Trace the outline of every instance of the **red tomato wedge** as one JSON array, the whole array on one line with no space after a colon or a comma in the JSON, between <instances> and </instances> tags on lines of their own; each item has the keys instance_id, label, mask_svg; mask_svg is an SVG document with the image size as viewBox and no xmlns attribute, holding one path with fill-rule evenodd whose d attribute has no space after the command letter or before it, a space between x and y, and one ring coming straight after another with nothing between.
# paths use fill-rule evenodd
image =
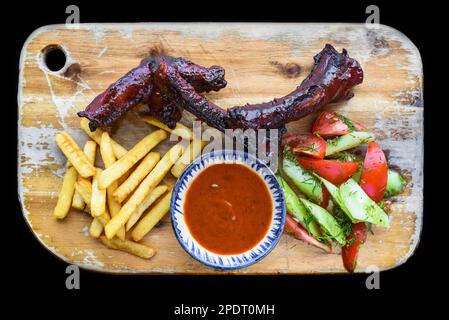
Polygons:
<instances>
[{"instance_id":1,"label":"red tomato wedge","mask_svg":"<svg viewBox=\"0 0 449 320\"><path fill-rule=\"evenodd\" d=\"M351 273L355 270L357 263L357 259L360 247L365 243L366 239L366 224L364 222L353 224L353 229L351 233L347 238L349 244L342 247L342 258L344 266L347 271Z\"/></svg>"},{"instance_id":2,"label":"red tomato wedge","mask_svg":"<svg viewBox=\"0 0 449 320\"><path fill-rule=\"evenodd\" d=\"M297 222L288 214L286 216L285 232L293 234L295 237L305 242L315 246L322 249L326 252L328 253L332 253L332 248L327 246L310 235L305 228L304 228Z\"/></svg>"},{"instance_id":3,"label":"red tomato wedge","mask_svg":"<svg viewBox=\"0 0 449 320\"><path fill-rule=\"evenodd\" d=\"M312 128L312 132L326 139L347 134L348 133L355 130L360 131L367 130L364 126L341 115L334 112L322 111L318 116L314 122Z\"/></svg>"},{"instance_id":4,"label":"red tomato wedge","mask_svg":"<svg viewBox=\"0 0 449 320\"><path fill-rule=\"evenodd\" d=\"M325 155L326 143L324 139L307 132L294 132L285 134L282 138L282 145L288 144L291 148L293 152L301 154L312 157L318 159L323 159Z\"/></svg>"},{"instance_id":5,"label":"red tomato wedge","mask_svg":"<svg viewBox=\"0 0 449 320\"><path fill-rule=\"evenodd\" d=\"M362 188L371 199L377 203L384 197L386 190L387 181L388 175L388 167L385 155L379 145L375 142L369 142L367 151L363 165L361 176L360 185Z\"/></svg>"},{"instance_id":6,"label":"red tomato wedge","mask_svg":"<svg viewBox=\"0 0 449 320\"><path fill-rule=\"evenodd\" d=\"M344 182L356 172L359 166L359 163L353 162L347 162L331 160L321 160L302 158L297 157L297 161L304 169L309 170L314 172L323 178L329 181L334 184L340 184Z\"/></svg>"}]
</instances>

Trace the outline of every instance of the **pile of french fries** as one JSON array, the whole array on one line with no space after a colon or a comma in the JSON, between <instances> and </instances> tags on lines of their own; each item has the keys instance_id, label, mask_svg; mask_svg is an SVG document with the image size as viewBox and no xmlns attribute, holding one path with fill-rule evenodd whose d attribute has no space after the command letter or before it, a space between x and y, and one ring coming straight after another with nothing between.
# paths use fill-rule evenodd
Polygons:
<instances>
[{"instance_id":1,"label":"pile of french fries","mask_svg":"<svg viewBox=\"0 0 449 320\"><path fill-rule=\"evenodd\" d=\"M169 171L177 179L189 163L199 155L205 142L194 138L191 130L179 123L172 130L153 117L145 116L144 121L158 128L140 141L129 151L112 139L109 133L99 128L94 132L90 131L87 119L81 118L80 125L92 140L88 140L82 150L67 132L56 133L55 142L67 158L66 169L61 189L53 215L56 219L64 219L72 208L89 213L93 217L88 231L91 236L98 239L109 248L124 251L143 258L150 258L155 255L155 250L138 242L163 218L170 208L171 189L166 185L160 184ZM157 145L167 139L169 133L190 140L190 145L185 149L182 143L175 144L163 157L158 152L152 151ZM104 168L95 166L98 146Z\"/></svg>"}]
</instances>

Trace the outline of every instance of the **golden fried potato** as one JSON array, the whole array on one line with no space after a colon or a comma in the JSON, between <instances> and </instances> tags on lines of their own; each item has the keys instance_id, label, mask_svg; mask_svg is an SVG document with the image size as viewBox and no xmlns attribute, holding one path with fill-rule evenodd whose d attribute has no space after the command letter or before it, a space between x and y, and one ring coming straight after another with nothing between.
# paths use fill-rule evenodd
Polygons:
<instances>
[{"instance_id":1,"label":"golden fried potato","mask_svg":"<svg viewBox=\"0 0 449 320\"><path fill-rule=\"evenodd\" d=\"M100 189L98 185L98 183L99 177L102 171L101 169L97 168L97 172L94 177L92 183L92 193L90 206L91 210L92 217L96 217L100 216L105 213L106 209L106 189Z\"/></svg>"},{"instance_id":2,"label":"golden fried potato","mask_svg":"<svg viewBox=\"0 0 449 320\"><path fill-rule=\"evenodd\" d=\"M179 178L182 173L187 166L200 154L206 143L203 141L194 139L189 146L184 152L182 155L174 165L171 170L171 173L177 178Z\"/></svg>"},{"instance_id":3,"label":"golden fried potato","mask_svg":"<svg viewBox=\"0 0 449 320\"><path fill-rule=\"evenodd\" d=\"M85 207L85 203L83 199L77 190L75 188L75 191L73 195L72 202L71 206L75 209L79 210L83 210Z\"/></svg>"},{"instance_id":4,"label":"golden fried potato","mask_svg":"<svg viewBox=\"0 0 449 320\"><path fill-rule=\"evenodd\" d=\"M98 218L94 218L91 223L89 227L89 233L92 237L97 238L101 235L104 229L104 225L102 224Z\"/></svg>"},{"instance_id":5,"label":"golden fried potato","mask_svg":"<svg viewBox=\"0 0 449 320\"><path fill-rule=\"evenodd\" d=\"M120 186L115 190L114 195L115 199L120 203L124 201L128 196L139 184L148 174L154 167L160 159L160 154L157 152L150 152L141 162L138 166Z\"/></svg>"},{"instance_id":6,"label":"golden fried potato","mask_svg":"<svg viewBox=\"0 0 449 320\"><path fill-rule=\"evenodd\" d=\"M96 153L97 145L94 141L90 140L87 140L85 144L83 150L84 153L91 164L94 165L95 163Z\"/></svg>"},{"instance_id":7,"label":"golden fried potato","mask_svg":"<svg viewBox=\"0 0 449 320\"><path fill-rule=\"evenodd\" d=\"M132 231L131 235L134 241L140 241L162 218L169 210L170 208L171 192L170 192L162 198L138 223Z\"/></svg>"},{"instance_id":8,"label":"golden fried potato","mask_svg":"<svg viewBox=\"0 0 449 320\"><path fill-rule=\"evenodd\" d=\"M84 153L91 164L95 164L96 150L96 144L94 141L88 140L85 144L83 150ZM75 191L72 202L72 207L79 210L83 210L84 209L86 204L83 199L83 198L79 192L78 192L75 187ZM70 163L68 160L67 164L69 165Z\"/></svg>"},{"instance_id":9,"label":"golden fried potato","mask_svg":"<svg viewBox=\"0 0 449 320\"><path fill-rule=\"evenodd\" d=\"M152 149L163 140L167 137L166 133L162 130L157 130L144 138L135 145L130 151L101 173L99 179L99 189L105 189L124 174L135 164L141 159Z\"/></svg>"},{"instance_id":10,"label":"golden fried potato","mask_svg":"<svg viewBox=\"0 0 449 320\"><path fill-rule=\"evenodd\" d=\"M86 156L76 143L74 139L67 133L64 131L55 135L55 140L58 146L65 155L70 162L76 169L79 174L83 177L89 177L95 175L95 168L88 160Z\"/></svg>"},{"instance_id":11,"label":"golden fried potato","mask_svg":"<svg viewBox=\"0 0 449 320\"><path fill-rule=\"evenodd\" d=\"M66 217L70 210L72 202L73 195L75 190L75 184L77 177L77 172L74 166L69 166L66 170L64 177L62 187L58 199L57 204L54 210L53 215L55 218L62 219Z\"/></svg>"},{"instance_id":12,"label":"golden fried potato","mask_svg":"<svg viewBox=\"0 0 449 320\"><path fill-rule=\"evenodd\" d=\"M165 193L168 188L168 187L164 185L160 185L148 194L144 200L137 208L133 213L129 219L126 224L126 231L129 231L140 218L147 208L148 208L164 193Z\"/></svg>"},{"instance_id":13,"label":"golden fried potato","mask_svg":"<svg viewBox=\"0 0 449 320\"><path fill-rule=\"evenodd\" d=\"M75 184L75 188L79 193L87 205L90 206L91 202L92 190L92 185L90 181L86 178L78 177L78 178Z\"/></svg>"},{"instance_id":14,"label":"golden fried potato","mask_svg":"<svg viewBox=\"0 0 449 320\"><path fill-rule=\"evenodd\" d=\"M106 168L110 167L116 160L116 158L113 152L112 147L110 136L107 132L104 132L101 139L100 150L101 155ZM107 188L106 193L107 206L111 215L114 216L120 211L121 207L120 203L117 202L113 196L114 191L117 189L118 185L117 181L115 181ZM125 228L123 227L118 230L117 237L120 239L125 240Z\"/></svg>"},{"instance_id":15,"label":"golden fried potato","mask_svg":"<svg viewBox=\"0 0 449 320\"><path fill-rule=\"evenodd\" d=\"M100 239L104 245L112 249L124 251L142 258L148 259L154 256L155 252L153 248L131 241L127 240L121 240L116 238L112 239L108 239L104 236L101 236Z\"/></svg>"},{"instance_id":16,"label":"golden fried potato","mask_svg":"<svg viewBox=\"0 0 449 320\"><path fill-rule=\"evenodd\" d=\"M85 118L81 118L80 123L81 128L88 134L91 139L95 141L99 146L101 142L101 137L104 130L100 128L98 128L93 132L91 132L89 126L88 127L89 121L89 120ZM111 139L111 142L114 153L116 157L116 158L120 158L128 152L126 149L115 141Z\"/></svg>"},{"instance_id":17,"label":"golden fried potato","mask_svg":"<svg viewBox=\"0 0 449 320\"><path fill-rule=\"evenodd\" d=\"M143 201L150 192L159 184L182 153L184 148L181 144L177 144L170 149L162 158L155 167L142 182L127 202L122 207L119 213L111 219L111 220L105 227L105 233L109 240L116 234L119 228L125 225L125 224L132 214Z\"/></svg>"},{"instance_id":18,"label":"golden fried potato","mask_svg":"<svg viewBox=\"0 0 449 320\"><path fill-rule=\"evenodd\" d=\"M154 117L152 116L142 116L142 119L149 124L150 124L164 130L168 132L176 135L185 139L192 140L193 138L193 133L189 128L185 126L180 123L177 123L175 128L171 129L166 125Z\"/></svg>"}]
</instances>

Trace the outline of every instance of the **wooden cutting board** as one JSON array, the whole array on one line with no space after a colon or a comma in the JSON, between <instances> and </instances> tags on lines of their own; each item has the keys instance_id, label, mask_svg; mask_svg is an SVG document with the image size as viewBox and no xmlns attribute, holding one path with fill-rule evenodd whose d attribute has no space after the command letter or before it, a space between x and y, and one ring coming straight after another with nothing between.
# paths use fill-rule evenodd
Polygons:
<instances>
[{"instance_id":1,"label":"wooden cutting board","mask_svg":"<svg viewBox=\"0 0 449 320\"><path fill-rule=\"evenodd\" d=\"M392 268L405 262L413 253L419 241L422 221L423 181L423 129L422 66L419 52L409 39L396 30L385 26L367 28L364 24L273 24L219 23L143 23L139 24L84 24L75 29L61 25L45 26L32 33L24 44L21 57L18 103L19 116L18 131L18 173L19 195L23 210L23 215L39 242L54 254L69 263L75 263L87 269L116 273L148 273L218 274L223 272L211 269L192 259L179 245L174 235L167 215L160 226L151 232L143 241L157 250L156 256L149 261L109 249L88 235L87 229L91 219L87 214L73 210L64 221L57 221L51 216L62 181L65 159L54 143L53 136L61 130L67 130L82 145L87 138L80 128L76 112L84 109L87 104L110 84L136 65L153 49L162 49L171 55L184 57L204 66L216 64L225 67L228 86L219 92L207 95L220 106L231 106L264 101L286 94L299 84L310 71L314 57L328 42L340 50L345 47L361 64L365 73L364 83L356 88L354 98L346 102L327 106L326 110L336 110L364 124L375 133L380 144L387 152L391 164L399 167L410 182L405 192L393 200L390 230L374 228L360 254L358 271L363 272L370 266L376 266L382 270ZM285 234L273 252L260 262L250 267L232 273L240 274L286 274L344 272L340 256L336 254L327 254ZM113 134L114 138L128 148L153 129L131 112L121 123ZM50 72L42 61L48 46L59 46L67 54L67 63L60 72ZM309 129L313 115L289 125L289 129ZM164 144L157 149L166 151L168 144ZM174 178L167 178L167 183L174 183Z\"/></svg>"}]
</instances>

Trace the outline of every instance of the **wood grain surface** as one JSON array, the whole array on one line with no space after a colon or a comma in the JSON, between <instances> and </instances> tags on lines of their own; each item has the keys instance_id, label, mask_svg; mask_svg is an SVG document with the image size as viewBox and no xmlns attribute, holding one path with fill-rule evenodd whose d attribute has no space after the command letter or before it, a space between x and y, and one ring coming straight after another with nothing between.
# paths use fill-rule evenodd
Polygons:
<instances>
[{"instance_id":1,"label":"wood grain surface","mask_svg":"<svg viewBox=\"0 0 449 320\"><path fill-rule=\"evenodd\" d=\"M330 24L143 23L139 24L82 24L76 27L56 25L42 27L31 34L24 45L21 57L18 102L18 173L19 195L23 210L22 214L38 240L50 251L67 262L78 264L84 268L113 273L162 273L211 274L224 273L207 267L192 259L177 242L167 215L159 226L144 238L143 242L155 248L158 253L149 261L107 248L88 235L87 229L91 219L87 214L73 210L64 221L57 221L51 216L63 179L65 159L52 139L57 132L65 130L74 136L79 144L83 144L87 137L79 127L79 120L76 114L111 83L135 66L153 49L163 50L171 55L181 56L205 66L216 64L225 67L228 86L219 92L207 95L217 104L224 107L266 101L289 92L302 81L311 69L313 57L328 42L340 50L344 48L360 62L365 73L364 83L356 88L354 98L346 102L327 106L325 110L336 110L364 124L374 132L393 166L399 166L409 182L406 191L393 200L390 230L374 228L361 252L357 271L364 272L371 266L386 270L404 263L412 254L418 244L421 228L423 192L423 130L422 65L418 50L403 34L387 26L368 27L363 24ZM239 274L332 273L344 272L340 255L326 254L285 234L279 244L267 257L255 265L232 273ZM128 148L154 129L142 121L135 112L130 112L114 130L113 137ZM43 53L47 47L58 45L67 53L68 61L60 72L50 72L43 62ZM289 129L309 129L313 115L289 125ZM170 144L164 143L157 150L165 151ZM175 179L168 177L165 182L172 184Z\"/></svg>"}]
</instances>

